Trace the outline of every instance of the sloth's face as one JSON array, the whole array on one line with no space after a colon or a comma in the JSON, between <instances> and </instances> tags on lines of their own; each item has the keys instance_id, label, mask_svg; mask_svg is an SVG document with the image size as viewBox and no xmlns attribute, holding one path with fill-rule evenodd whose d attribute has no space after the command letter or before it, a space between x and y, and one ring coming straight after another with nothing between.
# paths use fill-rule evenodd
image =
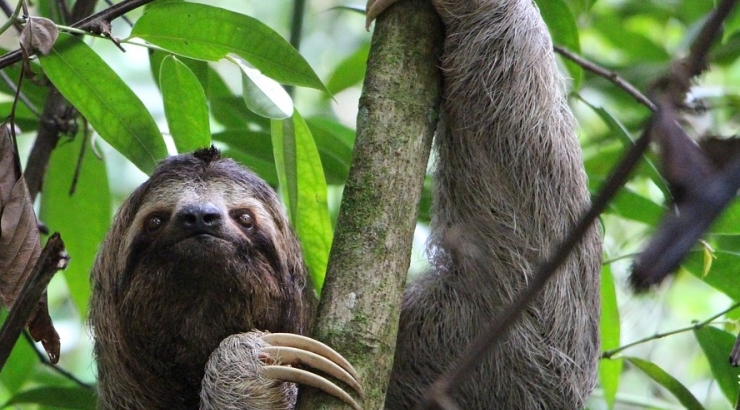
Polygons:
<instances>
[{"instance_id":1,"label":"sloth's face","mask_svg":"<svg viewBox=\"0 0 740 410\"><path fill-rule=\"evenodd\" d=\"M280 272L284 270L274 242L279 236L275 219L263 201L257 200L249 190L240 188L232 181L216 178L198 181L177 181L156 187L148 194L146 203L142 206L133 222L125 276L135 276L139 270L148 270L155 265L162 276L185 286L195 281L198 287L230 283L233 279L245 281L254 280L248 276L254 270Z\"/></svg>"},{"instance_id":2,"label":"sloth's face","mask_svg":"<svg viewBox=\"0 0 740 410\"><path fill-rule=\"evenodd\" d=\"M287 223L287 219L274 191L263 181L244 168L229 160L202 161L190 154L165 160L154 173L122 206L121 216L116 223L122 233L116 241L118 271L101 274L112 274L112 298L119 307L124 322L133 324L129 334L154 335L159 333L200 334L211 346L228 329L233 332L257 329L276 331L296 326L285 318L306 309L304 291L306 287L306 278L299 246ZM307 320L303 318L296 324L302 332ZM168 322L165 329L160 317L168 317ZM213 335L204 334L204 329L214 329ZM142 319L142 314L152 319Z\"/></svg>"}]
</instances>

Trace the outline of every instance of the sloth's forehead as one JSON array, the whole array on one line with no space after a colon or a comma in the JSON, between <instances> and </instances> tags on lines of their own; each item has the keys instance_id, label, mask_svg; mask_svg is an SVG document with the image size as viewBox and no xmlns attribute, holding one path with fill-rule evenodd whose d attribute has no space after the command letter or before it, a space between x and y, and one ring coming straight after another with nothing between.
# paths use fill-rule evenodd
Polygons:
<instances>
[{"instance_id":1,"label":"sloth's forehead","mask_svg":"<svg viewBox=\"0 0 740 410\"><path fill-rule=\"evenodd\" d=\"M227 208L240 207L251 207L259 205L265 199L256 197L261 195L249 185L238 180L222 177L212 177L205 179L195 179L173 180L163 184L158 184L150 189L146 196L143 208L151 204L159 207L178 208L185 205L199 203L211 203L218 206Z\"/></svg>"}]
</instances>

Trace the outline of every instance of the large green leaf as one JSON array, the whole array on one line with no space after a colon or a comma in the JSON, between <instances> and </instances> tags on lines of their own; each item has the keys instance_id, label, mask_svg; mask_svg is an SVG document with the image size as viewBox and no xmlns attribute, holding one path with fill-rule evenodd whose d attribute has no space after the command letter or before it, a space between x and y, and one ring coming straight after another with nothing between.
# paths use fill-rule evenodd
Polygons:
<instances>
[{"instance_id":1,"label":"large green leaf","mask_svg":"<svg viewBox=\"0 0 740 410\"><path fill-rule=\"evenodd\" d=\"M310 129L320 155L326 177L328 183L332 184L343 185L346 181L349 170L354 142L355 134L354 130L348 128L338 123L337 121L324 118L315 117L311 118L307 118L306 121Z\"/></svg>"},{"instance_id":2,"label":"large green leaf","mask_svg":"<svg viewBox=\"0 0 740 410\"><path fill-rule=\"evenodd\" d=\"M624 218L644 223L650 225L654 225L660 220L666 209L647 198L638 194L627 188L623 188L609 204L607 212L616 214Z\"/></svg>"},{"instance_id":3,"label":"large green leaf","mask_svg":"<svg viewBox=\"0 0 740 410\"><path fill-rule=\"evenodd\" d=\"M39 387L24 391L16 395L1 408L16 404L37 404L49 406L56 408L87 410L94 410L96 407L96 397L93 390L79 387L60 387L49 386L45 387Z\"/></svg>"},{"instance_id":4,"label":"large green leaf","mask_svg":"<svg viewBox=\"0 0 740 410\"><path fill-rule=\"evenodd\" d=\"M242 72L242 93L245 104L251 111L260 116L267 118L280 120L288 118L293 114L293 102L290 96L281 85L272 79L264 75L258 70L251 68L242 60L234 57L232 61L239 67Z\"/></svg>"},{"instance_id":5,"label":"large green leaf","mask_svg":"<svg viewBox=\"0 0 740 410\"><path fill-rule=\"evenodd\" d=\"M346 180L350 164L354 137L354 131L328 119L320 118L307 118L306 120L318 150L327 183L338 185L343 185ZM266 171L264 175L258 172L262 178L271 181L276 174L274 163L273 143L269 134L244 128L239 129L229 129L214 134L212 139L227 143L229 147L243 153L237 157L255 171L259 170Z\"/></svg>"},{"instance_id":6,"label":"large green leaf","mask_svg":"<svg viewBox=\"0 0 740 410\"><path fill-rule=\"evenodd\" d=\"M109 185L104 162L96 157L89 146L80 165L79 176L75 186L74 194L70 193L75 175L75 170L84 140L79 134L72 143L61 144L54 150L45 179L40 209L40 218L51 230L60 232L65 239L65 245L71 258L68 268L63 272L73 300L81 316L86 316L90 290L89 275L99 246L102 242L110 224L111 216L111 205Z\"/></svg>"},{"instance_id":7,"label":"large green leaf","mask_svg":"<svg viewBox=\"0 0 740 410\"><path fill-rule=\"evenodd\" d=\"M88 46L78 38L61 33L49 56L40 59L44 72L62 95L76 107L100 135L104 139L146 173L150 173L159 161L167 156L167 150L158 127L142 102L109 66Z\"/></svg>"},{"instance_id":8,"label":"large green leaf","mask_svg":"<svg viewBox=\"0 0 740 410\"><path fill-rule=\"evenodd\" d=\"M693 331L700 345L708 360L712 374L728 401L733 404L737 401L740 394L740 386L738 382L740 375L740 368L734 367L730 364L728 359L735 341L735 336L727 332L711 326L705 326Z\"/></svg>"},{"instance_id":9,"label":"large green leaf","mask_svg":"<svg viewBox=\"0 0 740 410\"><path fill-rule=\"evenodd\" d=\"M354 52L338 64L327 81L327 89L333 95L338 93L350 87L361 83L365 76L368 56L370 47L369 43L365 43Z\"/></svg>"},{"instance_id":10,"label":"large green leaf","mask_svg":"<svg viewBox=\"0 0 740 410\"><path fill-rule=\"evenodd\" d=\"M230 146L224 155L232 157L256 173L274 187L279 187L278 179L272 145L272 140L270 134L265 132L257 132L246 129L231 129L213 134L213 140L224 142Z\"/></svg>"},{"instance_id":11,"label":"large green leaf","mask_svg":"<svg viewBox=\"0 0 740 410\"><path fill-rule=\"evenodd\" d=\"M192 71L175 57L170 55L164 58L160 66L159 83L163 98L165 113L170 132L179 153L183 153L210 146L210 132L208 108L205 93L198 79Z\"/></svg>"},{"instance_id":12,"label":"large green leaf","mask_svg":"<svg viewBox=\"0 0 740 410\"><path fill-rule=\"evenodd\" d=\"M693 410L705 410L701 404L686 387L675 378L657 365L651 362L641 359L633 357L628 357L627 360L644 372L652 379L672 393L686 409Z\"/></svg>"},{"instance_id":13,"label":"large green leaf","mask_svg":"<svg viewBox=\"0 0 740 410\"><path fill-rule=\"evenodd\" d=\"M272 139L281 192L284 200L287 204L292 223L301 241L307 265L311 273L317 292L322 287L333 235L327 202L327 188L319 155L309 128L298 112L294 111L292 118L281 120L272 120Z\"/></svg>"},{"instance_id":14,"label":"large green leaf","mask_svg":"<svg viewBox=\"0 0 740 410\"><path fill-rule=\"evenodd\" d=\"M174 2L162 4L149 8L136 23L130 36L141 38L177 54L197 59L217 61L231 52L243 58L264 74L282 83L304 86L325 90L324 86L313 70L305 60L292 46L273 30L254 18L227 10L202 4Z\"/></svg>"},{"instance_id":15,"label":"large green leaf","mask_svg":"<svg viewBox=\"0 0 740 410\"><path fill-rule=\"evenodd\" d=\"M602 350L606 351L620 347L620 320L614 281L610 266L605 266L602 270L601 283L601 302L602 309L600 321L600 333ZM610 409L613 408L615 401L623 365L623 362L621 358L614 359L609 358L601 360L599 367L599 381L604 393L605 400Z\"/></svg>"}]
</instances>

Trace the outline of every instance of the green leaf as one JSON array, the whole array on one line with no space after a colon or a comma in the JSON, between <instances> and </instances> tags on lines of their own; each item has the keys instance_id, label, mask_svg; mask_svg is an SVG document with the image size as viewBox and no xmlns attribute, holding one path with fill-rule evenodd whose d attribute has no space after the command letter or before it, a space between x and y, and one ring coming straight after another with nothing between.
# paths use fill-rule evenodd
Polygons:
<instances>
[{"instance_id":1,"label":"green leaf","mask_svg":"<svg viewBox=\"0 0 740 410\"><path fill-rule=\"evenodd\" d=\"M734 7L728 18L724 21L724 27L722 39L722 43L726 43L730 38L740 30L740 10L736 7Z\"/></svg>"},{"instance_id":2,"label":"green leaf","mask_svg":"<svg viewBox=\"0 0 740 410\"><path fill-rule=\"evenodd\" d=\"M25 96L35 107L39 112L42 111L48 94L48 87L37 84L31 81L23 81L22 87L22 91ZM3 68L2 70L5 75L12 80L12 84L16 85L20 75L22 64L15 64L15 65ZM0 81L0 92L10 97L15 96L15 90L5 81ZM3 118L11 113L9 110L3 112ZM19 106L25 106L25 102L19 100Z\"/></svg>"},{"instance_id":3,"label":"green leaf","mask_svg":"<svg viewBox=\"0 0 740 410\"><path fill-rule=\"evenodd\" d=\"M38 357L32 346L21 336L16 342L0 374L0 379L5 388L14 393L24 386L34 370L35 366L38 362ZM2 314L3 323L7 317L7 311L3 309Z\"/></svg>"},{"instance_id":4,"label":"green leaf","mask_svg":"<svg viewBox=\"0 0 740 410\"><path fill-rule=\"evenodd\" d=\"M715 223L711 226L710 232L715 233L733 235L740 234L740 201L735 201L723 212Z\"/></svg>"},{"instance_id":5,"label":"green leaf","mask_svg":"<svg viewBox=\"0 0 740 410\"><path fill-rule=\"evenodd\" d=\"M343 185L347 178L351 157L354 138L354 131L330 119L318 118L307 118L306 121L312 134L319 153L327 184ZM240 162L249 167L272 185L277 186L277 177L271 137L268 133L242 128L240 129L229 129L213 134L213 140L224 142L232 149L239 151L235 155Z\"/></svg>"},{"instance_id":6,"label":"green leaf","mask_svg":"<svg viewBox=\"0 0 740 410\"><path fill-rule=\"evenodd\" d=\"M607 351L620 347L620 321L614 279L612 275L610 266L607 265L602 268L601 285L601 302L602 309L600 323L600 331L602 350ZM604 392L604 396L609 409L613 408L615 401L623 365L623 360L618 358L616 359L607 358L601 360L599 367L599 381Z\"/></svg>"},{"instance_id":7,"label":"green leaf","mask_svg":"<svg viewBox=\"0 0 740 410\"><path fill-rule=\"evenodd\" d=\"M163 98L165 114L171 135L179 153L183 153L210 146L210 132L208 108L205 93L198 79L192 71L175 57L171 55L164 58L160 67L159 83Z\"/></svg>"},{"instance_id":8,"label":"green leaf","mask_svg":"<svg viewBox=\"0 0 740 410\"><path fill-rule=\"evenodd\" d=\"M314 117L312 118L307 118L306 121L310 129L320 155L327 181L330 184L343 185L346 181L350 167L355 135L355 131L340 124L333 120L322 118Z\"/></svg>"},{"instance_id":9,"label":"green leaf","mask_svg":"<svg viewBox=\"0 0 740 410\"><path fill-rule=\"evenodd\" d=\"M324 86L314 71L300 54L276 32L259 21L251 17L223 9L202 4L174 2L161 4L148 9L136 23L130 37L138 37L174 53L201 60L216 61L233 53L243 58L264 74L282 83L310 87L325 91Z\"/></svg>"},{"instance_id":10,"label":"green leaf","mask_svg":"<svg viewBox=\"0 0 740 410\"><path fill-rule=\"evenodd\" d=\"M92 390L79 387L56 387L48 386L35 388L19 393L9 400L2 408L12 405L25 403L51 406L57 408L89 410L94 410L96 407L96 396Z\"/></svg>"},{"instance_id":11,"label":"green leaf","mask_svg":"<svg viewBox=\"0 0 740 410\"><path fill-rule=\"evenodd\" d=\"M575 53L580 53L580 43L578 29L575 18L564 0L535 0L540 10L543 19L547 25L555 45L562 46ZM582 78L582 69L577 64L565 59L565 64L573 79L574 85L574 90L578 88Z\"/></svg>"},{"instance_id":12,"label":"green leaf","mask_svg":"<svg viewBox=\"0 0 740 410\"><path fill-rule=\"evenodd\" d=\"M209 66L208 61L197 60L185 57L179 57L178 60L186 65L196 76L205 92L207 100L210 104L210 113L216 121L228 129L241 129L254 126L265 130L269 129L269 120L259 116L248 110L241 97L235 95L216 70ZM169 53L158 51L149 53L150 67L155 77L158 77L162 61Z\"/></svg>"},{"instance_id":13,"label":"green leaf","mask_svg":"<svg viewBox=\"0 0 740 410\"><path fill-rule=\"evenodd\" d=\"M627 188L623 188L609 204L607 212L616 214L624 218L644 223L653 226L660 220L666 209L647 198L634 192Z\"/></svg>"},{"instance_id":14,"label":"green leaf","mask_svg":"<svg viewBox=\"0 0 740 410\"><path fill-rule=\"evenodd\" d=\"M721 390L730 403L734 404L738 398L740 391L740 386L738 382L740 375L740 368L733 367L729 362L728 358L735 341L735 336L722 330L709 326L705 326L694 330L694 333L700 346L707 358L712 373Z\"/></svg>"},{"instance_id":15,"label":"green leaf","mask_svg":"<svg viewBox=\"0 0 740 410\"><path fill-rule=\"evenodd\" d=\"M740 301L740 286L738 286L737 267L740 266L740 255L735 248L729 250L723 247L715 247L714 258L711 269L705 274L705 262L703 249L697 248L691 251L682 266L704 282L727 295L734 300Z\"/></svg>"},{"instance_id":16,"label":"green leaf","mask_svg":"<svg viewBox=\"0 0 740 410\"><path fill-rule=\"evenodd\" d=\"M340 62L336 67L333 73L330 75L326 85L329 92L334 95L350 87L362 82L365 76L370 45L366 42L352 54Z\"/></svg>"},{"instance_id":17,"label":"green leaf","mask_svg":"<svg viewBox=\"0 0 740 410\"><path fill-rule=\"evenodd\" d=\"M230 147L224 154L224 155L235 159L242 164L248 167L275 188L279 185L272 145L272 140L270 134L265 132L257 132L247 129L230 129L213 135L213 140L224 142Z\"/></svg>"},{"instance_id":18,"label":"green leaf","mask_svg":"<svg viewBox=\"0 0 740 410\"><path fill-rule=\"evenodd\" d=\"M295 110L291 119L272 120L272 139L281 193L289 211L293 226L301 241L307 265L311 273L316 289L320 292L323 282L333 235L327 203L327 188L320 159L310 131L300 114Z\"/></svg>"},{"instance_id":19,"label":"green leaf","mask_svg":"<svg viewBox=\"0 0 740 410\"><path fill-rule=\"evenodd\" d=\"M90 148L86 146L74 194L70 194L79 155L84 142L79 134L71 143L61 144L53 151L48 170L45 177L40 209L40 217L51 230L60 232L65 239L65 246L71 258L69 266L63 273L78 312L84 317L87 313L90 294L90 283L89 276L99 245L103 241L111 220L111 202L108 178L104 162L96 157Z\"/></svg>"},{"instance_id":20,"label":"green leaf","mask_svg":"<svg viewBox=\"0 0 740 410\"><path fill-rule=\"evenodd\" d=\"M244 62L237 58L233 58L232 60L240 69L242 73L242 84L243 98L248 108L256 114L269 119L285 119L290 117L293 112L293 103L291 97L279 83L263 75L260 71L247 66Z\"/></svg>"},{"instance_id":21,"label":"green leaf","mask_svg":"<svg viewBox=\"0 0 740 410\"><path fill-rule=\"evenodd\" d=\"M76 37L60 33L59 39L48 56L39 58L46 75L65 98L74 105L100 135L104 139L146 173L150 173L159 161L167 156L166 147L156 124L144 105L125 83L120 78L90 47Z\"/></svg>"},{"instance_id":22,"label":"green leaf","mask_svg":"<svg viewBox=\"0 0 740 410\"><path fill-rule=\"evenodd\" d=\"M603 13L597 14L591 14L594 19L592 23L594 28L605 38L617 48L614 52L621 51L623 55L627 57L628 62L640 63L643 64L649 62L669 62L671 55L666 50L664 45L658 44L644 34L635 30L625 26L625 18L615 13Z\"/></svg>"},{"instance_id":23,"label":"green leaf","mask_svg":"<svg viewBox=\"0 0 740 410\"><path fill-rule=\"evenodd\" d=\"M589 158L589 162L595 162L600 163L600 167L608 166L608 169L603 169L601 174L605 176L611 172L611 167L615 166L626 152L634 143L632 138L629 132L625 126L605 109L586 103L605 123L609 129L622 143L622 148L616 152L612 151L616 147L611 147L604 149L599 149L599 154L593 157L593 161ZM642 163L638 167L635 174L650 178L653 182L664 194L666 198L670 197L667 185L654 163L648 159L644 159ZM591 171L595 169L590 164L586 164L588 174L591 175ZM614 158L610 161L604 161L603 155Z\"/></svg>"},{"instance_id":24,"label":"green leaf","mask_svg":"<svg viewBox=\"0 0 740 410\"><path fill-rule=\"evenodd\" d=\"M666 372L656 364L634 357L628 357L626 359L649 376L649 377L672 393L686 409L693 410L705 410L701 404L685 386L672 376Z\"/></svg>"},{"instance_id":25,"label":"green leaf","mask_svg":"<svg viewBox=\"0 0 740 410\"><path fill-rule=\"evenodd\" d=\"M277 173L275 166L274 159L266 161L254 156L251 152L238 149L230 146L229 148L221 150L223 156L226 157L232 158L241 164L246 166L274 188L278 188L279 185Z\"/></svg>"}]
</instances>

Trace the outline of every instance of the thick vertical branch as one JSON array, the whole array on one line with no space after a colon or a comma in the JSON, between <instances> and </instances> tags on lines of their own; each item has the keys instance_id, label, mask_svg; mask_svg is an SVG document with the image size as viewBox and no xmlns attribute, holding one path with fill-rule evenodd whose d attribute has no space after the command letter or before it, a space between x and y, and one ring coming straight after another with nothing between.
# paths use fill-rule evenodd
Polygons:
<instances>
[{"instance_id":1,"label":"thick vertical branch","mask_svg":"<svg viewBox=\"0 0 740 410\"><path fill-rule=\"evenodd\" d=\"M441 78L438 67L438 57L442 40L442 26L428 1L415 0L398 3L378 20L373 38L357 125L358 132L349 178L345 189L314 336L332 346L345 356L358 370L367 396L364 407L370 409L382 408L392 365L402 295L409 263L412 238L433 134L438 116ZM336 399L309 391L301 398L300 409L344 408Z\"/></svg>"}]
</instances>

